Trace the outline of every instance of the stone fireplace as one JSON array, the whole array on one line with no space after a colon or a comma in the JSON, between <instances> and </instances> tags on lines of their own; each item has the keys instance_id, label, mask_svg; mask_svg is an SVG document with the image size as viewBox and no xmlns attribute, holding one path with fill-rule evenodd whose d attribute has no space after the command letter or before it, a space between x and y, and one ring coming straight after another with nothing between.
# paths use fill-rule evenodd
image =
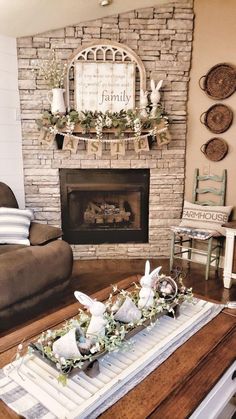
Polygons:
<instances>
[{"instance_id":1,"label":"stone fireplace","mask_svg":"<svg viewBox=\"0 0 236 419\"><path fill-rule=\"evenodd\" d=\"M126 243L148 243L149 170L145 169L130 170L124 169L60 169L60 184L62 216L62 227L65 240L72 244Z\"/></svg>"},{"instance_id":2,"label":"stone fireplace","mask_svg":"<svg viewBox=\"0 0 236 419\"><path fill-rule=\"evenodd\" d=\"M142 218L134 220L136 209L126 206L125 202L129 201L133 193L136 197L136 208L140 205L141 194L131 186L123 192L117 187L111 191L99 189L100 199L94 189L82 194L82 190L69 190L69 200L73 226L82 230L86 228L99 236L103 235L109 221L112 227L112 238L91 240L84 239L79 243L73 239L71 244L75 258L87 259L102 258L153 258L169 255L170 226L178 223L182 211L184 184L186 128L186 108L193 33L193 6L191 1L177 0L170 4L138 10L52 31L31 37L18 39L18 59L22 125L25 196L26 206L32 208L38 221L66 227L64 214L61 218L61 195L60 180L63 169L75 171L83 170L132 171L137 172L143 170L149 172L148 204L143 204L148 214L148 222L147 229L143 236L131 241L127 241L120 238L113 241L113 234L123 229L126 236L128 229L132 227L132 239L142 223ZM170 130L172 139L170 144L158 147L156 142L150 151L136 153L132 144L127 144L125 155L111 156L109 145L104 148L101 156L89 155L84 144L80 143L76 154L63 150L58 150L55 143L52 148L46 149L39 144L39 134L35 120L41 116L44 109L49 109L47 98L48 86L30 70L51 56L51 48L55 49L58 58L66 60L80 47L98 39L108 39L127 44L140 57L147 73L147 88L150 89L150 79L157 81L163 79L163 85L161 89L161 101L170 119ZM82 216L77 214L75 202L80 201L82 195L86 199L82 211L83 219L90 220L85 227L81 221ZM125 221L118 221L122 213ZM116 213L114 219L108 211ZM104 212L101 218L96 212Z\"/></svg>"}]
</instances>

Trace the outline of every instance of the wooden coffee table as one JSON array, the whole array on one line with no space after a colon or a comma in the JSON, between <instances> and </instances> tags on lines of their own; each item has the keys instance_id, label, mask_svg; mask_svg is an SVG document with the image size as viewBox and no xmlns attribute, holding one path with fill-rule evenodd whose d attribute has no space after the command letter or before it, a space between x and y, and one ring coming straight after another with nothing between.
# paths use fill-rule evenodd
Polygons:
<instances>
[{"instance_id":1,"label":"wooden coffee table","mask_svg":"<svg viewBox=\"0 0 236 419\"><path fill-rule=\"evenodd\" d=\"M163 419L184 418L189 416L196 408L235 360L236 336L236 310L224 309L221 313L194 335L183 345L179 348L163 363L139 384L100 416L105 419L116 418L142 419L146 417ZM13 360L18 343L25 339L25 343L29 342L44 330L57 326L63 321L77 314L80 303L75 303L43 318L0 339L0 368ZM0 401L0 418L20 418L1 401ZM140 280L140 276L134 275L118 283L119 288L127 289L132 282ZM93 294L97 299L102 301L108 297L110 291L110 287Z\"/></svg>"}]
</instances>

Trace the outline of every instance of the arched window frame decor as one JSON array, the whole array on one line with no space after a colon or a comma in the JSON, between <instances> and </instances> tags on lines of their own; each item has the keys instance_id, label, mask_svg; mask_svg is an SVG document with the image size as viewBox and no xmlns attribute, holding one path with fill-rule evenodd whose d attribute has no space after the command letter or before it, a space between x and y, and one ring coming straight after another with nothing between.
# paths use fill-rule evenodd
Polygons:
<instances>
[{"instance_id":1,"label":"arched window frame decor","mask_svg":"<svg viewBox=\"0 0 236 419\"><path fill-rule=\"evenodd\" d=\"M68 61L68 65L66 77L66 82L65 86L66 90L66 104L68 111L71 109L70 91L73 90L71 86L74 81L74 77L71 79L71 72L74 70L76 61L82 61L94 63L95 62L125 63L128 62L134 63L139 72L140 86L140 90L146 91L146 71L143 62L133 50L125 45L114 41L106 40L95 40L97 41L88 44L79 48ZM136 97L137 96L136 85L135 86ZM73 97L75 101L75 90Z\"/></svg>"},{"instance_id":2,"label":"arched window frame decor","mask_svg":"<svg viewBox=\"0 0 236 419\"><path fill-rule=\"evenodd\" d=\"M69 150L74 153L77 151L78 142L83 142L87 144L87 154L96 154L100 156L102 152L102 143L110 144L111 155L125 154L125 144L131 142L134 146L135 152L148 151L155 138L159 147L171 142L171 138L168 128L168 117L160 103L160 89L162 85L162 79L157 84L151 79L151 89L150 100L148 100L148 92L146 88L146 72L143 62L132 49L123 44L108 40L97 40L79 48L67 61L67 71L65 81L65 95L67 112L54 114L46 111L38 124L41 130L41 143L50 146L56 136L59 142L57 134L63 137L63 150ZM132 70L128 74L124 71L113 74L115 83L117 77L126 75L124 86L129 86L129 82L134 83L130 92L134 109L106 110L81 109L75 109L75 103L79 89L75 90L75 76L78 76L76 62L97 63L132 63ZM84 81L80 78L80 84L83 88ZM96 71L97 66L90 67ZM85 100L86 105L91 102ZM118 94L111 92L114 96ZM95 94L91 89L90 93Z\"/></svg>"}]
</instances>

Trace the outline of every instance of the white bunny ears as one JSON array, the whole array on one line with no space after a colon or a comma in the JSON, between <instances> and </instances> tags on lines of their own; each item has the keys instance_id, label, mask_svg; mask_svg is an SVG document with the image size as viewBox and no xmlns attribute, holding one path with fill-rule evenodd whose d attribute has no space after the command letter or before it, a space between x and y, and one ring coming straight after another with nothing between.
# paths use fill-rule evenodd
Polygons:
<instances>
[{"instance_id":1,"label":"white bunny ears","mask_svg":"<svg viewBox=\"0 0 236 419\"><path fill-rule=\"evenodd\" d=\"M144 276L148 276L150 273L150 264L149 260L147 260L145 266L145 272Z\"/></svg>"},{"instance_id":2,"label":"white bunny ears","mask_svg":"<svg viewBox=\"0 0 236 419\"><path fill-rule=\"evenodd\" d=\"M93 306L95 301L85 294L79 291L75 291L74 294L75 298L83 305L87 308L89 308L89 309Z\"/></svg>"},{"instance_id":3,"label":"white bunny ears","mask_svg":"<svg viewBox=\"0 0 236 419\"><path fill-rule=\"evenodd\" d=\"M75 291L74 294L75 298L83 305L87 308L88 308L91 314L97 316L102 315L105 311L106 308L104 304L101 302L94 300L87 295L79 291Z\"/></svg>"},{"instance_id":4,"label":"white bunny ears","mask_svg":"<svg viewBox=\"0 0 236 419\"><path fill-rule=\"evenodd\" d=\"M162 86L163 82L163 80L160 80L157 84L156 86L155 83L155 82L152 78L150 82L152 92L158 92Z\"/></svg>"},{"instance_id":5,"label":"white bunny ears","mask_svg":"<svg viewBox=\"0 0 236 419\"><path fill-rule=\"evenodd\" d=\"M156 268L151 272L150 271L150 263L148 259L145 264L145 271L144 275L141 279L140 282L141 286L147 286L151 287L155 284L154 283L159 275L159 273L162 268L162 266L160 266Z\"/></svg>"}]
</instances>

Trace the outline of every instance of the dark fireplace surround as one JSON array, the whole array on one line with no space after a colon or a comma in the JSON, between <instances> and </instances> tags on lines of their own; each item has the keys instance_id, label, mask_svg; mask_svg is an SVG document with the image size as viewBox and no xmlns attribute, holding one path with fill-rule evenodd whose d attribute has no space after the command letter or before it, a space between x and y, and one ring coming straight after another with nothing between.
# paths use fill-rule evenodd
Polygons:
<instances>
[{"instance_id":1,"label":"dark fireplace surround","mask_svg":"<svg viewBox=\"0 0 236 419\"><path fill-rule=\"evenodd\" d=\"M59 169L60 182L61 204L62 220L63 238L71 244L90 244L113 243L148 243L148 237L149 193L149 185L150 169Z\"/></svg>"}]
</instances>

